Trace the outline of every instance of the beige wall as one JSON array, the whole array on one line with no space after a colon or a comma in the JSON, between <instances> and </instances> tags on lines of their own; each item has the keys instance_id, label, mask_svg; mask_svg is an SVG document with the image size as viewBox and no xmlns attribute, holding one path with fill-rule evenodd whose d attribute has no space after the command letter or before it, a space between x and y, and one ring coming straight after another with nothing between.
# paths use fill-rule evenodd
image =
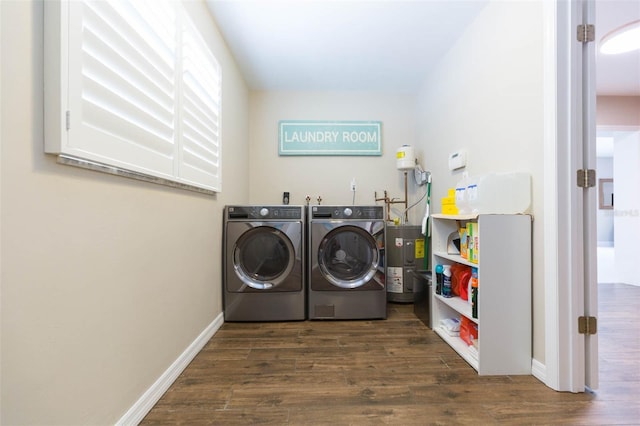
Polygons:
<instances>
[{"instance_id":1,"label":"beige wall","mask_svg":"<svg viewBox=\"0 0 640 426\"><path fill-rule=\"evenodd\" d=\"M435 213L440 211L439 200L446 195L447 188L454 187L462 173L448 171L446 155L460 148L467 149L468 161L467 170L471 176L492 172L523 171L532 175L533 252L533 354L535 359L544 363L545 347L544 333L543 226L543 139L542 4L538 2L491 2L473 23L466 29L457 43L426 79L419 97L418 136L422 150L433 153L426 165L433 173L432 198L435 204Z\"/></svg>"},{"instance_id":2,"label":"beige wall","mask_svg":"<svg viewBox=\"0 0 640 426\"><path fill-rule=\"evenodd\" d=\"M596 106L597 113L596 120L598 126L627 126L636 127L640 126L640 96L598 96Z\"/></svg>"},{"instance_id":3,"label":"beige wall","mask_svg":"<svg viewBox=\"0 0 640 426\"><path fill-rule=\"evenodd\" d=\"M1 1L2 94L1 121L1 283L1 424L18 424L114 424L221 312L221 254L222 206L227 203L246 203L250 197L245 169L248 159L248 91L202 2L188 2L188 8L223 66L223 154L225 159L222 195L210 196L59 165L52 156L43 154L43 1Z\"/></svg>"},{"instance_id":4,"label":"beige wall","mask_svg":"<svg viewBox=\"0 0 640 426\"><path fill-rule=\"evenodd\" d=\"M322 196L322 204L349 205L353 204L353 194L350 190L351 179L356 178L356 194L355 205L376 204L374 194L383 197L383 191L387 190L390 197L402 200L404 196L404 181L402 172L396 170L396 151L404 144L416 145L415 95L401 94L349 92L251 92L251 148L249 172L251 180L250 200L254 203L281 203L283 191L291 192L291 204L304 204L307 194L312 198L311 204L317 204L317 197ZM369 120L382 121L382 156L278 156L278 124L279 120ZM408 180L410 202L424 192L424 187L417 189L412 174ZM424 208L411 212L409 220L416 224L424 212ZM421 163L429 153L417 150L416 155ZM397 216L401 216L404 206L396 205Z\"/></svg>"}]
</instances>

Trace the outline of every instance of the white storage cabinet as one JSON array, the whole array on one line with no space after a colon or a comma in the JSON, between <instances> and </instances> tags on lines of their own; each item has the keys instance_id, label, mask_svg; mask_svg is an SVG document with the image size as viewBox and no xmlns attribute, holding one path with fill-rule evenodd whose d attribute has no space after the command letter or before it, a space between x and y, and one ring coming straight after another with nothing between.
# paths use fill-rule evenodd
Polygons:
<instances>
[{"instance_id":1,"label":"white storage cabinet","mask_svg":"<svg viewBox=\"0 0 640 426\"><path fill-rule=\"evenodd\" d=\"M459 297L446 298L435 294L435 273L432 297L432 328L481 375L508 375L531 374L532 350L532 327L531 284L532 280L531 257L531 225L532 219L530 215L483 214L479 215L450 215L434 214L432 226L433 268L438 264L450 264L459 263L478 268L478 319L472 319L471 305ZM448 236L468 221L477 222L479 238L478 264L474 264L457 254L447 254ZM461 314L478 324L478 351L471 348L459 337L452 337L439 327L442 318L460 318Z\"/></svg>"}]
</instances>

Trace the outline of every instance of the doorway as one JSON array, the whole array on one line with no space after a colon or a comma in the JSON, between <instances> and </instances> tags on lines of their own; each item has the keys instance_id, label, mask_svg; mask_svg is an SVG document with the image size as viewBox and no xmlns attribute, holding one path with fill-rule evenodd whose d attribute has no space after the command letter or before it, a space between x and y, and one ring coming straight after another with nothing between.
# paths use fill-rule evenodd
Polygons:
<instances>
[{"instance_id":1,"label":"doorway","mask_svg":"<svg viewBox=\"0 0 640 426\"><path fill-rule=\"evenodd\" d=\"M598 323L599 345L598 367L599 375L598 398L612 398L620 389L637 394L638 385L637 360L640 353L640 339L635 331L638 316L637 309L640 298L640 281L637 277L638 268L632 238L637 238L640 231L640 205L637 186L640 181L639 167L640 163L640 130L611 130L598 127L596 137L598 202L597 221L598 246L597 251ZM605 187L608 182L612 183L610 192Z\"/></svg>"},{"instance_id":2,"label":"doorway","mask_svg":"<svg viewBox=\"0 0 640 426\"><path fill-rule=\"evenodd\" d=\"M608 2L594 2L594 20L589 20L595 24L595 87L597 102L595 137L589 140L596 158L592 164L596 167L595 195L596 199L590 208L594 217L596 238L590 241L590 249L595 252L590 259L597 267L596 279L590 281L590 291L598 295L594 306L600 343L595 359L600 376L598 389L603 393L619 379L610 367L614 358L631 349L628 339L624 340L622 330L629 330L624 322L618 322L608 314L613 306L628 306L629 290L635 295L640 289L629 284L640 285L637 277L640 271L635 250L640 233L640 196L636 195L640 177L638 166L640 162L640 124L637 120L639 116L634 110L639 104L632 100L640 94L640 81L637 77L640 56L637 50L614 55L601 53L600 48L603 40L616 29L640 17L640 4L633 1L613 0ZM632 358L636 354L627 354Z\"/></svg>"},{"instance_id":3,"label":"doorway","mask_svg":"<svg viewBox=\"0 0 640 426\"><path fill-rule=\"evenodd\" d=\"M597 128L597 169L598 201L597 224L598 246L598 284L616 283L640 286L640 266L637 262L637 252L635 247L640 236L640 227L637 222L640 217L640 196L637 191L640 175L637 170L640 169L640 129L615 129Z\"/></svg>"}]
</instances>

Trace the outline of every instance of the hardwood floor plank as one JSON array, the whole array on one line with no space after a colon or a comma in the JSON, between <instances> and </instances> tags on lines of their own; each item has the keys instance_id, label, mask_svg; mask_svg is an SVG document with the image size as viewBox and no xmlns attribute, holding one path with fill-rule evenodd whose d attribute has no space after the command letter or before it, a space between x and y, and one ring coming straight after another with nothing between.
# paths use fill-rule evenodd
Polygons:
<instances>
[{"instance_id":1,"label":"hardwood floor plank","mask_svg":"<svg viewBox=\"0 0 640 426\"><path fill-rule=\"evenodd\" d=\"M445 404L441 405L427 403L425 404L408 406L386 405L347 407L335 407L330 409L313 407L306 409L290 409L289 425L386 425L411 426L438 425L490 425L496 422L485 412L481 410L476 412L461 409L455 404Z\"/></svg>"},{"instance_id":2,"label":"hardwood floor plank","mask_svg":"<svg viewBox=\"0 0 640 426\"><path fill-rule=\"evenodd\" d=\"M266 387L273 389L279 388L290 389L295 389L320 386L324 386L343 387L347 385L347 379L343 372L339 371L335 371L330 373L314 371L310 372L287 374L257 375L244 376L240 382L235 383L234 389L238 389L238 386L247 387L257 386Z\"/></svg>"},{"instance_id":3,"label":"hardwood floor plank","mask_svg":"<svg viewBox=\"0 0 640 426\"><path fill-rule=\"evenodd\" d=\"M358 347L351 349L347 349L336 346L334 347L325 347L297 348L291 349L287 348L273 349L254 349L249 353L248 358L252 360L274 360L290 358L301 359L341 358L365 357L371 355L383 356L388 354L384 347Z\"/></svg>"},{"instance_id":4,"label":"hardwood floor plank","mask_svg":"<svg viewBox=\"0 0 640 426\"><path fill-rule=\"evenodd\" d=\"M250 349L252 344L251 338L217 338L209 341L202 351L209 352L209 351L218 350L247 349Z\"/></svg>"},{"instance_id":5,"label":"hardwood floor plank","mask_svg":"<svg viewBox=\"0 0 640 426\"><path fill-rule=\"evenodd\" d=\"M465 402L471 402L475 404L486 404L503 403L518 404L522 402L561 402L574 403L594 400L595 396L585 393L575 393L557 392L547 388L533 387L527 384L514 384L499 380L489 382L482 380L481 383L472 383L468 382L451 384L421 385L411 386L416 399L439 403L444 403L459 400Z\"/></svg>"},{"instance_id":6,"label":"hardwood floor plank","mask_svg":"<svg viewBox=\"0 0 640 426\"><path fill-rule=\"evenodd\" d=\"M189 366L206 365L212 361L221 360L231 360L229 361L246 359L250 352L250 348L234 348L222 349L212 346L207 349L203 349Z\"/></svg>"},{"instance_id":7,"label":"hardwood floor plank","mask_svg":"<svg viewBox=\"0 0 640 426\"><path fill-rule=\"evenodd\" d=\"M493 404L485 408L500 424L515 425L531 424L560 425L637 425L640 417L640 409L620 402L579 401L575 402L560 402L554 403L524 402L520 404Z\"/></svg>"},{"instance_id":8,"label":"hardwood floor plank","mask_svg":"<svg viewBox=\"0 0 640 426\"><path fill-rule=\"evenodd\" d=\"M267 349L265 350L282 349L317 348L322 347L329 348L333 347L337 348L340 346L337 338L329 337L319 337L321 336L311 337L307 336L301 337L296 336L295 338L283 338L279 337L257 338L253 339L252 349Z\"/></svg>"},{"instance_id":9,"label":"hardwood floor plank","mask_svg":"<svg viewBox=\"0 0 640 426\"><path fill-rule=\"evenodd\" d=\"M224 409L232 395L232 389L231 385L225 386L217 386L217 389L212 389L211 383L207 384L200 383L199 385L184 384L179 390L169 390L158 403L155 408L169 412L175 410L187 411L190 410L207 410Z\"/></svg>"},{"instance_id":10,"label":"hardwood floor plank","mask_svg":"<svg viewBox=\"0 0 640 426\"><path fill-rule=\"evenodd\" d=\"M182 409L152 413L144 419L144 424L153 425L165 425L169 424L174 425L223 425L227 426L242 425L282 425L288 423L289 415L289 410L285 409L271 408L265 409L256 408L244 410L216 410Z\"/></svg>"},{"instance_id":11,"label":"hardwood floor plank","mask_svg":"<svg viewBox=\"0 0 640 426\"><path fill-rule=\"evenodd\" d=\"M350 407L375 404L396 405L404 406L411 397L411 392L407 386L378 386L364 387L347 385L338 387L330 384L317 384L312 387L308 388L303 391L289 387L256 386L234 386L232 395L228 404L228 408L255 407L273 406L302 408L309 407L327 407L334 408L340 406L346 406Z\"/></svg>"},{"instance_id":12,"label":"hardwood floor plank","mask_svg":"<svg viewBox=\"0 0 640 426\"><path fill-rule=\"evenodd\" d=\"M599 388L595 392L595 399L599 401L613 401L626 402L634 406L640 406L639 397L640 393L640 382L637 381L633 382L625 382L623 381L615 382L607 380L601 380ZM640 425L640 420L638 422Z\"/></svg>"},{"instance_id":13,"label":"hardwood floor plank","mask_svg":"<svg viewBox=\"0 0 640 426\"><path fill-rule=\"evenodd\" d=\"M635 382L640 383L640 356L630 359L627 357L616 358L612 359L608 356L604 360L604 356L600 358L599 365L600 376L602 377L601 382L606 382L610 381L617 382ZM620 351L624 351L623 347Z\"/></svg>"}]
</instances>

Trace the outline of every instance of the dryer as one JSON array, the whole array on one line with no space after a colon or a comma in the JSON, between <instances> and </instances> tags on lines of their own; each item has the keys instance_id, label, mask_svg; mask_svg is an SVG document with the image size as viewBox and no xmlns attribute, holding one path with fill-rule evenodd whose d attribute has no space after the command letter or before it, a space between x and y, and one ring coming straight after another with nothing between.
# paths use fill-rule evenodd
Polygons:
<instances>
[{"instance_id":1,"label":"dryer","mask_svg":"<svg viewBox=\"0 0 640 426\"><path fill-rule=\"evenodd\" d=\"M305 244L305 209L301 206L226 206L224 210L223 243L223 300L225 321L285 321L306 319Z\"/></svg>"},{"instance_id":2,"label":"dryer","mask_svg":"<svg viewBox=\"0 0 640 426\"><path fill-rule=\"evenodd\" d=\"M308 319L385 319L387 315L384 269L384 239L385 225L383 206L327 206L318 205L309 207L308 216Z\"/></svg>"}]
</instances>

